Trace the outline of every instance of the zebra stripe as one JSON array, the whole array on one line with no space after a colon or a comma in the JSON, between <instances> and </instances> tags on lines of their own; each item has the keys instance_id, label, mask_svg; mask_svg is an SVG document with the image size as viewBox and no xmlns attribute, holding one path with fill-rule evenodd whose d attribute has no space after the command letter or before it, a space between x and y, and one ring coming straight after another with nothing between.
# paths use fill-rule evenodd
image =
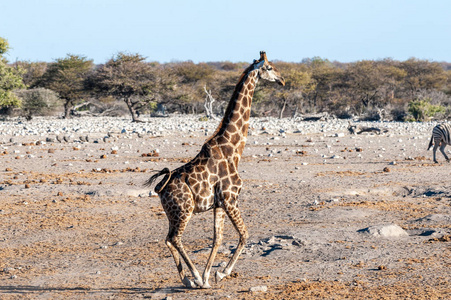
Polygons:
<instances>
[{"instance_id":1,"label":"zebra stripe","mask_svg":"<svg viewBox=\"0 0 451 300\"><path fill-rule=\"evenodd\" d=\"M428 150L430 149L432 145L434 145L433 152L433 156L434 162L438 163L437 162L436 157L436 151L439 146L440 150L444 156L447 161L449 160L447 156L444 151L446 145L451 145L451 125L449 124L439 124L433 128L431 139L429 145Z\"/></svg>"}]
</instances>

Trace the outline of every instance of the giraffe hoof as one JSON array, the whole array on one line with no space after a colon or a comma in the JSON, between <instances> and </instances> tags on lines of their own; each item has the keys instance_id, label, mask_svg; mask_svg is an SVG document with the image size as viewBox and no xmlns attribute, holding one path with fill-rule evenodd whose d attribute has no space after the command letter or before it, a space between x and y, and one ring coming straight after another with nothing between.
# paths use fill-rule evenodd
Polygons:
<instances>
[{"instance_id":1,"label":"giraffe hoof","mask_svg":"<svg viewBox=\"0 0 451 300\"><path fill-rule=\"evenodd\" d=\"M209 283L207 282L200 287L203 289L210 289L211 287Z\"/></svg>"},{"instance_id":2,"label":"giraffe hoof","mask_svg":"<svg viewBox=\"0 0 451 300\"><path fill-rule=\"evenodd\" d=\"M182 279L182 283L186 286L184 287L191 288L196 288L197 286L196 284L187 277L185 276L183 280Z\"/></svg>"},{"instance_id":3,"label":"giraffe hoof","mask_svg":"<svg viewBox=\"0 0 451 300\"><path fill-rule=\"evenodd\" d=\"M216 283L220 282L223 278L227 276L226 274L218 271L215 273L215 277Z\"/></svg>"},{"instance_id":4,"label":"giraffe hoof","mask_svg":"<svg viewBox=\"0 0 451 300\"><path fill-rule=\"evenodd\" d=\"M204 285L202 279L195 279L194 282L195 286L201 288L203 288Z\"/></svg>"}]
</instances>

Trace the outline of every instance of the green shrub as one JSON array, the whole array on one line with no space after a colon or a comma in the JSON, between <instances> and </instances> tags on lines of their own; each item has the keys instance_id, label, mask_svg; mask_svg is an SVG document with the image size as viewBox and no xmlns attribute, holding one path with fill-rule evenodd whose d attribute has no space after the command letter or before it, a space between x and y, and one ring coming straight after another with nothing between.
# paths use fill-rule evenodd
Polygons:
<instances>
[{"instance_id":1,"label":"green shrub","mask_svg":"<svg viewBox=\"0 0 451 300\"><path fill-rule=\"evenodd\" d=\"M22 100L22 110L24 114L29 116L42 115L51 115L56 108L61 105L60 100L57 94L53 91L48 89L42 88L34 88L36 89L22 90L16 91L16 95Z\"/></svg>"},{"instance_id":2,"label":"green shrub","mask_svg":"<svg viewBox=\"0 0 451 300\"><path fill-rule=\"evenodd\" d=\"M414 100L409 102L408 107L408 111L412 117L407 119L409 121L425 121L433 117L437 114L446 112L446 108L440 105L431 105L429 97L421 100Z\"/></svg>"}]
</instances>

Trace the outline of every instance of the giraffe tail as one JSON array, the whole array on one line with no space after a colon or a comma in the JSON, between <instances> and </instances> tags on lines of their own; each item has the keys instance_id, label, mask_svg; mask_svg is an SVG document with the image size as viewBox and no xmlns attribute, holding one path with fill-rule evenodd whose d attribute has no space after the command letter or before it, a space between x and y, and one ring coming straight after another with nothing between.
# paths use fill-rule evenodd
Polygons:
<instances>
[{"instance_id":1,"label":"giraffe tail","mask_svg":"<svg viewBox=\"0 0 451 300\"><path fill-rule=\"evenodd\" d=\"M432 147L433 143L433 136L432 134L431 139L429 145L427 150L428 150Z\"/></svg>"},{"instance_id":2,"label":"giraffe tail","mask_svg":"<svg viewBox=\"0 0 451 300\"><path fill-rule=\"evenodd\" d=\"M171 171L167 168L165 168L163 169L154 175L149 178L144 184L144 186L151 186L158 177L166 174L163 181L160 182L155 188L155 192L160 193L162 190L166 185L171 177Z\"/></svg>"}]
</instances>

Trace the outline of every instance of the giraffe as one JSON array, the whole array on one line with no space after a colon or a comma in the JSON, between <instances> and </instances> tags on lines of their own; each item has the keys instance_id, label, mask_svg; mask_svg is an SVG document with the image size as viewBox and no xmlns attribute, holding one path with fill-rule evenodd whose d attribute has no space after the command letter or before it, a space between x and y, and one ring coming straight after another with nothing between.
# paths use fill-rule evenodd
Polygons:
<instances>
[{"instance_id":1,"label":"giraffe","mask_svg":"<svg viewBox=\"0 0 451 300\"><path fill-rule=\"evenodd\" d=\"M207 139L196 157L184 165L172 171L167 168L163 169L146 181L145 185L149 186L160 176L165 175L163 179L156 185L155 190L158 194L169 221L169 231L166 239L166 243L175 261L182 283L188 288L210 288L209 279L212 266L219 247L222 241L224 220L227 215L239 235L239 240L236 250L223 271L217 271L215 275L216 283L230 274L242 251L248 238L248 232L242 218L238 205L238 196L242 187L242 180L238 173L238 165L246 142L249 123L251 104L256 84L260 78L266 80L285 85L284 79L271 62L267 61L266 52L260 51L260 60L255 60L242 74L231 98L221 122L212 136ZM182 235L192 215L210 210L214 211L214 225L213 246L204 271L201 277L195 266L187 254L181 241ZM183 269L182 260L183 259L195 280L190 279Z\"/></svg>"}]
</instances>

